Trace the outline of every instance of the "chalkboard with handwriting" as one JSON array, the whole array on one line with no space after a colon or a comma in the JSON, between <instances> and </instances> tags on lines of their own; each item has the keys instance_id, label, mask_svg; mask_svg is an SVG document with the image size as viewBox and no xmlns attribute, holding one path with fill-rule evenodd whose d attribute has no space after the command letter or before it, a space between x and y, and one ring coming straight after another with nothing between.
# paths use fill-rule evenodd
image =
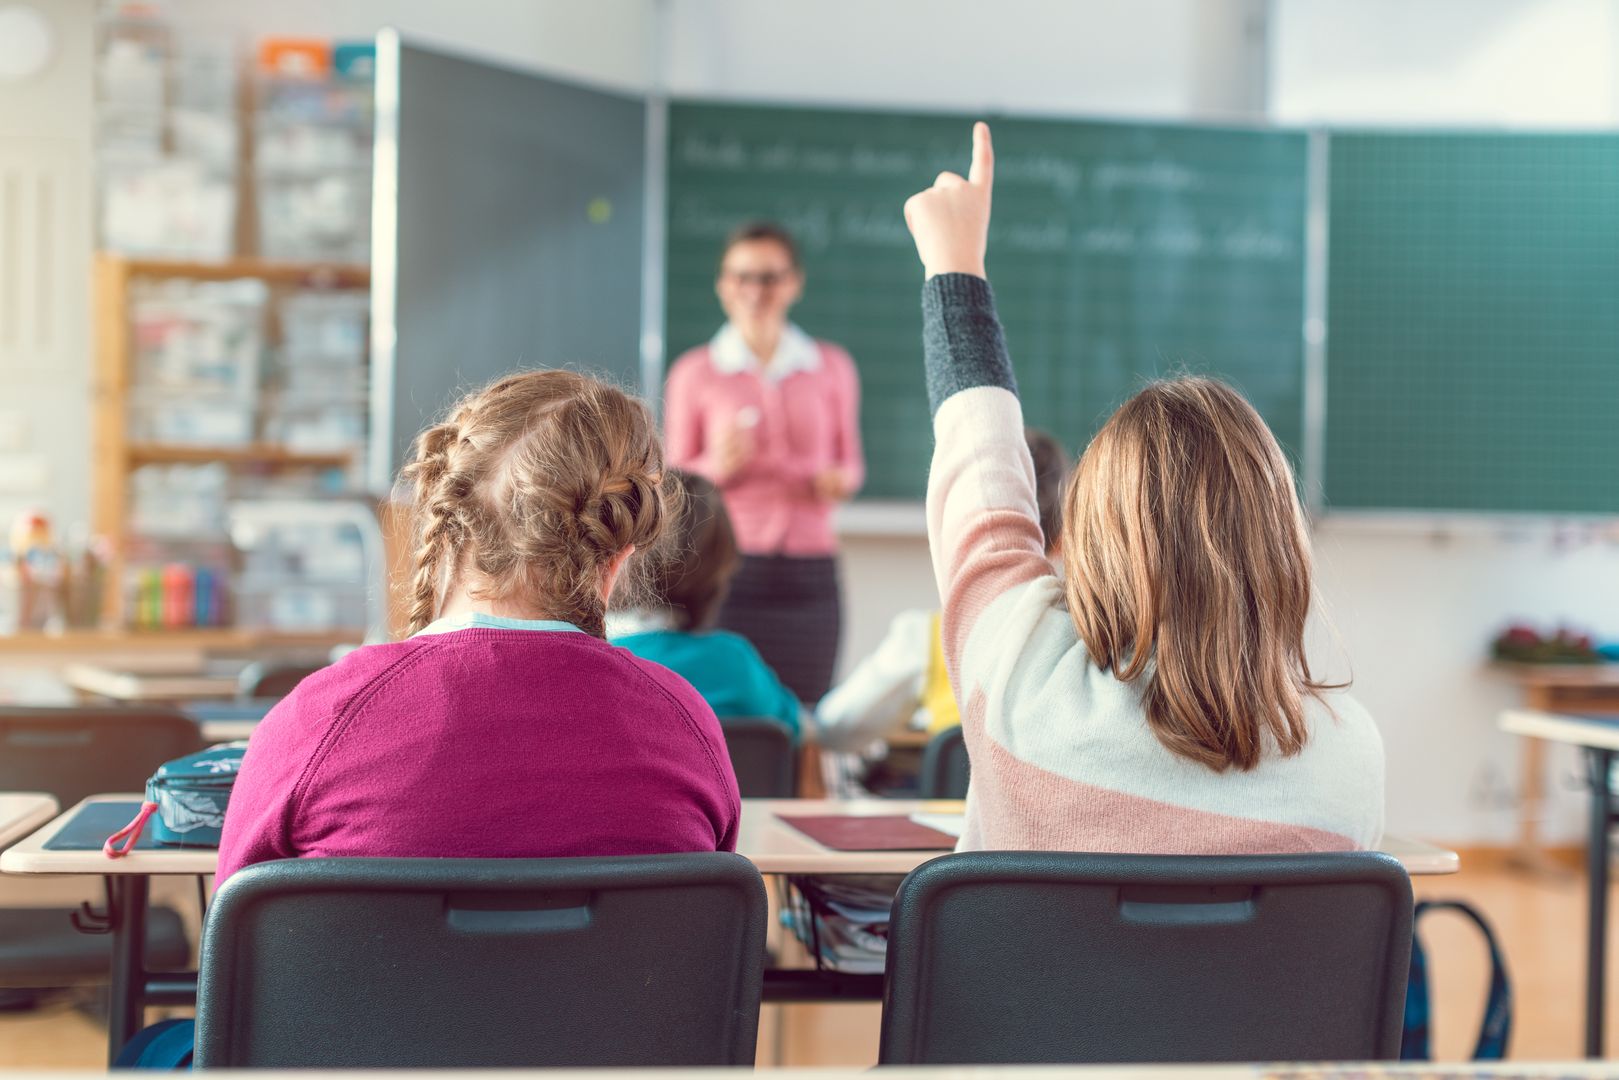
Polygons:
<instances>
[{"instance_id":1,"label":"chalkboard with handwriting","mask_svg":"<svg viewBox=\"0 0 1619 1080\"><path fill-rule=\"evenodd\" d=\"M998 160L989 265L1029 422L1050 429L1074 450L1082 446L1116 405L1150 377L1181 371L1222 375L1242 388L1295 458L1303 440L1303 344L1307 137L1295 132L991 117ZM922 274L900 212L905 199L944 170L966 171L972 117L678 102L670 108L668 159L667 342L670 360L713 335L722 318L712 288L722 238L740 221L763 217L785 223L802 245L808 282L794 319L812 334L846 345L859 365L864 393L862 428L870 470L864 499L915 499L923 493L932 440L921 362L919 295Z\"/></svg>"}]
</instances>

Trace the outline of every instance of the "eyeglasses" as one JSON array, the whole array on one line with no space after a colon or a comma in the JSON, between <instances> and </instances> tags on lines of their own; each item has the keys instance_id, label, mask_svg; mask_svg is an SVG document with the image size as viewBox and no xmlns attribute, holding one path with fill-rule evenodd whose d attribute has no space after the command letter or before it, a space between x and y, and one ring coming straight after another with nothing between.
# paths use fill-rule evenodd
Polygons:
<instances>
[{"instance_id":1,"label":"eyeglasses","mask_svg":"<svg viewBox=\"0 0 1619 1080\"><path fill-rule=\"evenodd\" d=\"M735 284L744 287L756 285L765 290L771 290L791 280L795 275L795 271L783 270L779 271L724 271L723 276Z\"/></svg>"}]
</instances>

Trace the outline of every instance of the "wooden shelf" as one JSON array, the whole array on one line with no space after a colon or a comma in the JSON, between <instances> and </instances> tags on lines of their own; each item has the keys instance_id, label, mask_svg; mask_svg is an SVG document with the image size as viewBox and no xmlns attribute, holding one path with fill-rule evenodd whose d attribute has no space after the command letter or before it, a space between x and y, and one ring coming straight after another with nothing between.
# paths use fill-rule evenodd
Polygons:
<instances>
[{"instance_id":1,"label":"wooden shelf","mask_svg":"<svg viewBox=\"0 0 1619 1080\"><path fill-rule=\"evenodd\" d=\"M346 467L352 458L348 452L298 452L274 444L255 444L237 447L219 447L148 443L131 443L125 448L131 467L149 464L200 464L215 463L264 465L279 468L313 467L338 468Z\"/></svg>"},{"instance_id":2,"label":"wooden shelf","mask_svg":"<svg viewBox=\"0 0 1619 1080\"><path fill-rule=\"evenodd\" d=\"M254 278L280 284L308 285L332 288L359 288L369 285L370 271L367 265L334 263L287 262L247 258L214 262L150 259L119 259L104 254L103 258L116 259L123 273L132 278L184 278L215 281Z\"/></svg>"},{"instance_id":3,"label":"wooden shelf","mask_svg":"<svg viewBox=\"0 0 1619 1080\"><path fill-rule=\"evenodd\" d=\"M306 632L285 632L224 628L121 631L72 630L59 634L31 632L0 636L0 654L92 654L98 652L194 651L209 652L254 652L269 649L329 649L337 645L364 641L366 630L358 629Z\"/></svg>"},{"instance_id":4,"label":"wooden shelf","mask_svg":"<svg viewBox=\"0 0 1619 1080\"><path fill-rule=\"evenodd\" d=\"M93 476L92 532L109 540L113 552L107 570L103 609L113 622L124 619L124 557L129 538L130 471L142 465L219 463L267 469L345 468L355 460L352 452L303 453L275 444L222 447L130 441L128 406L134 383L135 344L130 319L131 292L140 280L183 279L210 281L258 279L280 292L295 288L360 290L369 287L370 271L367 265L327 262L290 262L251 258L236 258L212 261L129 258L101 251L94 262L96 360L92 402ZM82 648L144 646L151 638L163 641L158 647L177 648L176 643L194 643L196 648L256 648L264 636L229 631L197 631L191 638L162 633L101 636L87 640L82 634L28 640L29 649L67 651ZM0 639L0 652L23 648L12 640Z\"/></svg>"}]
</instances>

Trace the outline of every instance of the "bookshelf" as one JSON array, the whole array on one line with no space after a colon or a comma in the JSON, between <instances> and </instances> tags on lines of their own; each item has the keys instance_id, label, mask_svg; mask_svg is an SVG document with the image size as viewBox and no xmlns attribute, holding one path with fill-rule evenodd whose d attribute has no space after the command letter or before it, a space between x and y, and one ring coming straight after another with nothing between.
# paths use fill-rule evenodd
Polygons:
<instances>
[{"instance_id":1,"label":"bookshelf","mask_svg":"<svg viewBox=\"0 0 1619 1080\"><path fill-rule=\"evenodd\" d=\"M94 263L93 297L95 356L93 373L92 530L111 543L103 603L104 621L116 626L128 625L125 603L126 561L132 541L130 491L132 473L143 465L212 464L267 473L298 469L343 468L351 464L348 452L305 452L273 443L255 442L220 446L140 440L131 436L130 411L137 351L131 320L132 291L138 281L163 279L220 282L256 278L272 288L361 289L369 287L370 269L362 265L288 262L249 258L209 262L128 258L102 252ZM272 645L279 637L295 643L311 636L225 628L129 631L130 639L172 634L193 636L198 643L247 641ZM358 640L362 630L329 634L341 640Z\"/></svg>"}]
</instances>

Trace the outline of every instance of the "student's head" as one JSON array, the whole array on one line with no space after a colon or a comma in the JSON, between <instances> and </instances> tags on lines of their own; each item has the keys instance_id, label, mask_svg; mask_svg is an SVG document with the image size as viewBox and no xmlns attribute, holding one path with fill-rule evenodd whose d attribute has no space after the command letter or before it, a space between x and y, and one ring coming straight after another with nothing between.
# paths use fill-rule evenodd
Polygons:
<instances>
[{"instance_id":1,"label":"student's head","mask_svg":"<svg viewBox=\"0 0 1619 1080\"><path fill-rule=\"evenodd\" d=\"M701 630L713 625L741 559L732 526L718 489L705 478L679 470L671 470L672 478L685 497L671 520L669 533L648 571L645 591L649 601L673 614L676 630Z\"/></svg>"},{"instance_id":2,"label":"student's head","mask_svg":"<svg viewBox=\"0 0 1619 1080\"><path fill-rule=\"evenodd\" d=\"M449 592L463 589L475 600L571 622L601 637L608 590L629 552L646 549L662 534L674 497L665 480L661 445L651 415L642 403L599 381L566 371L531 371L502 378L459 401L444 421L421 432L400 478L411 486L415 550L408 609L411 633L433 621Z\"/></svg>"},{"instance_id":3,"label":"student's head","mask_svg":"<svg viewBox=\"0 0 1619 1080\"><path fill-rule=\"evenodd\" d=\"M1185 377L1154 382L1124 404L1093 439L1076 468L1066 500L1062 543L1070 614L1094 661L1127 681L1140 677L1149 722L1157 738L1173 752L1218 770L1253 768L1267 742L1285 755L1299 751L1307 737L1302 698L1326 688L1312 678L1302 647L1311 593L1311 563L1307 535L1288 462L1260 416L1235 390L1213 379Z\"/></svg>"},{"instance_id":4,"label":"student's head","mask_svg":"<svg viewBox=\"0 0 1619 1080\"><path fill-rule=\"evenodd\" d=\"M1054 558L1060 549L1063 502L1063 495L1071 466L1069 457L1062 445L1053 435L1039 428L1027 427L1025 433L1033 465L1037 506L1047 558Z\"/></svg>"},{"instance_id":5,"label":"student's head","mask_svg":"<svg viewBox=\"0 0 1619 1080\"><path fill-rule=\"evenodd\" d=\"M768 221L757 221L742 224L729 235L723 248L716 280L716 292L726 317L747 335L757 331L779 333L787 320L788 312L802 294L803 276L797 245L784 227Z\"/></svg>"}]
</instances>

